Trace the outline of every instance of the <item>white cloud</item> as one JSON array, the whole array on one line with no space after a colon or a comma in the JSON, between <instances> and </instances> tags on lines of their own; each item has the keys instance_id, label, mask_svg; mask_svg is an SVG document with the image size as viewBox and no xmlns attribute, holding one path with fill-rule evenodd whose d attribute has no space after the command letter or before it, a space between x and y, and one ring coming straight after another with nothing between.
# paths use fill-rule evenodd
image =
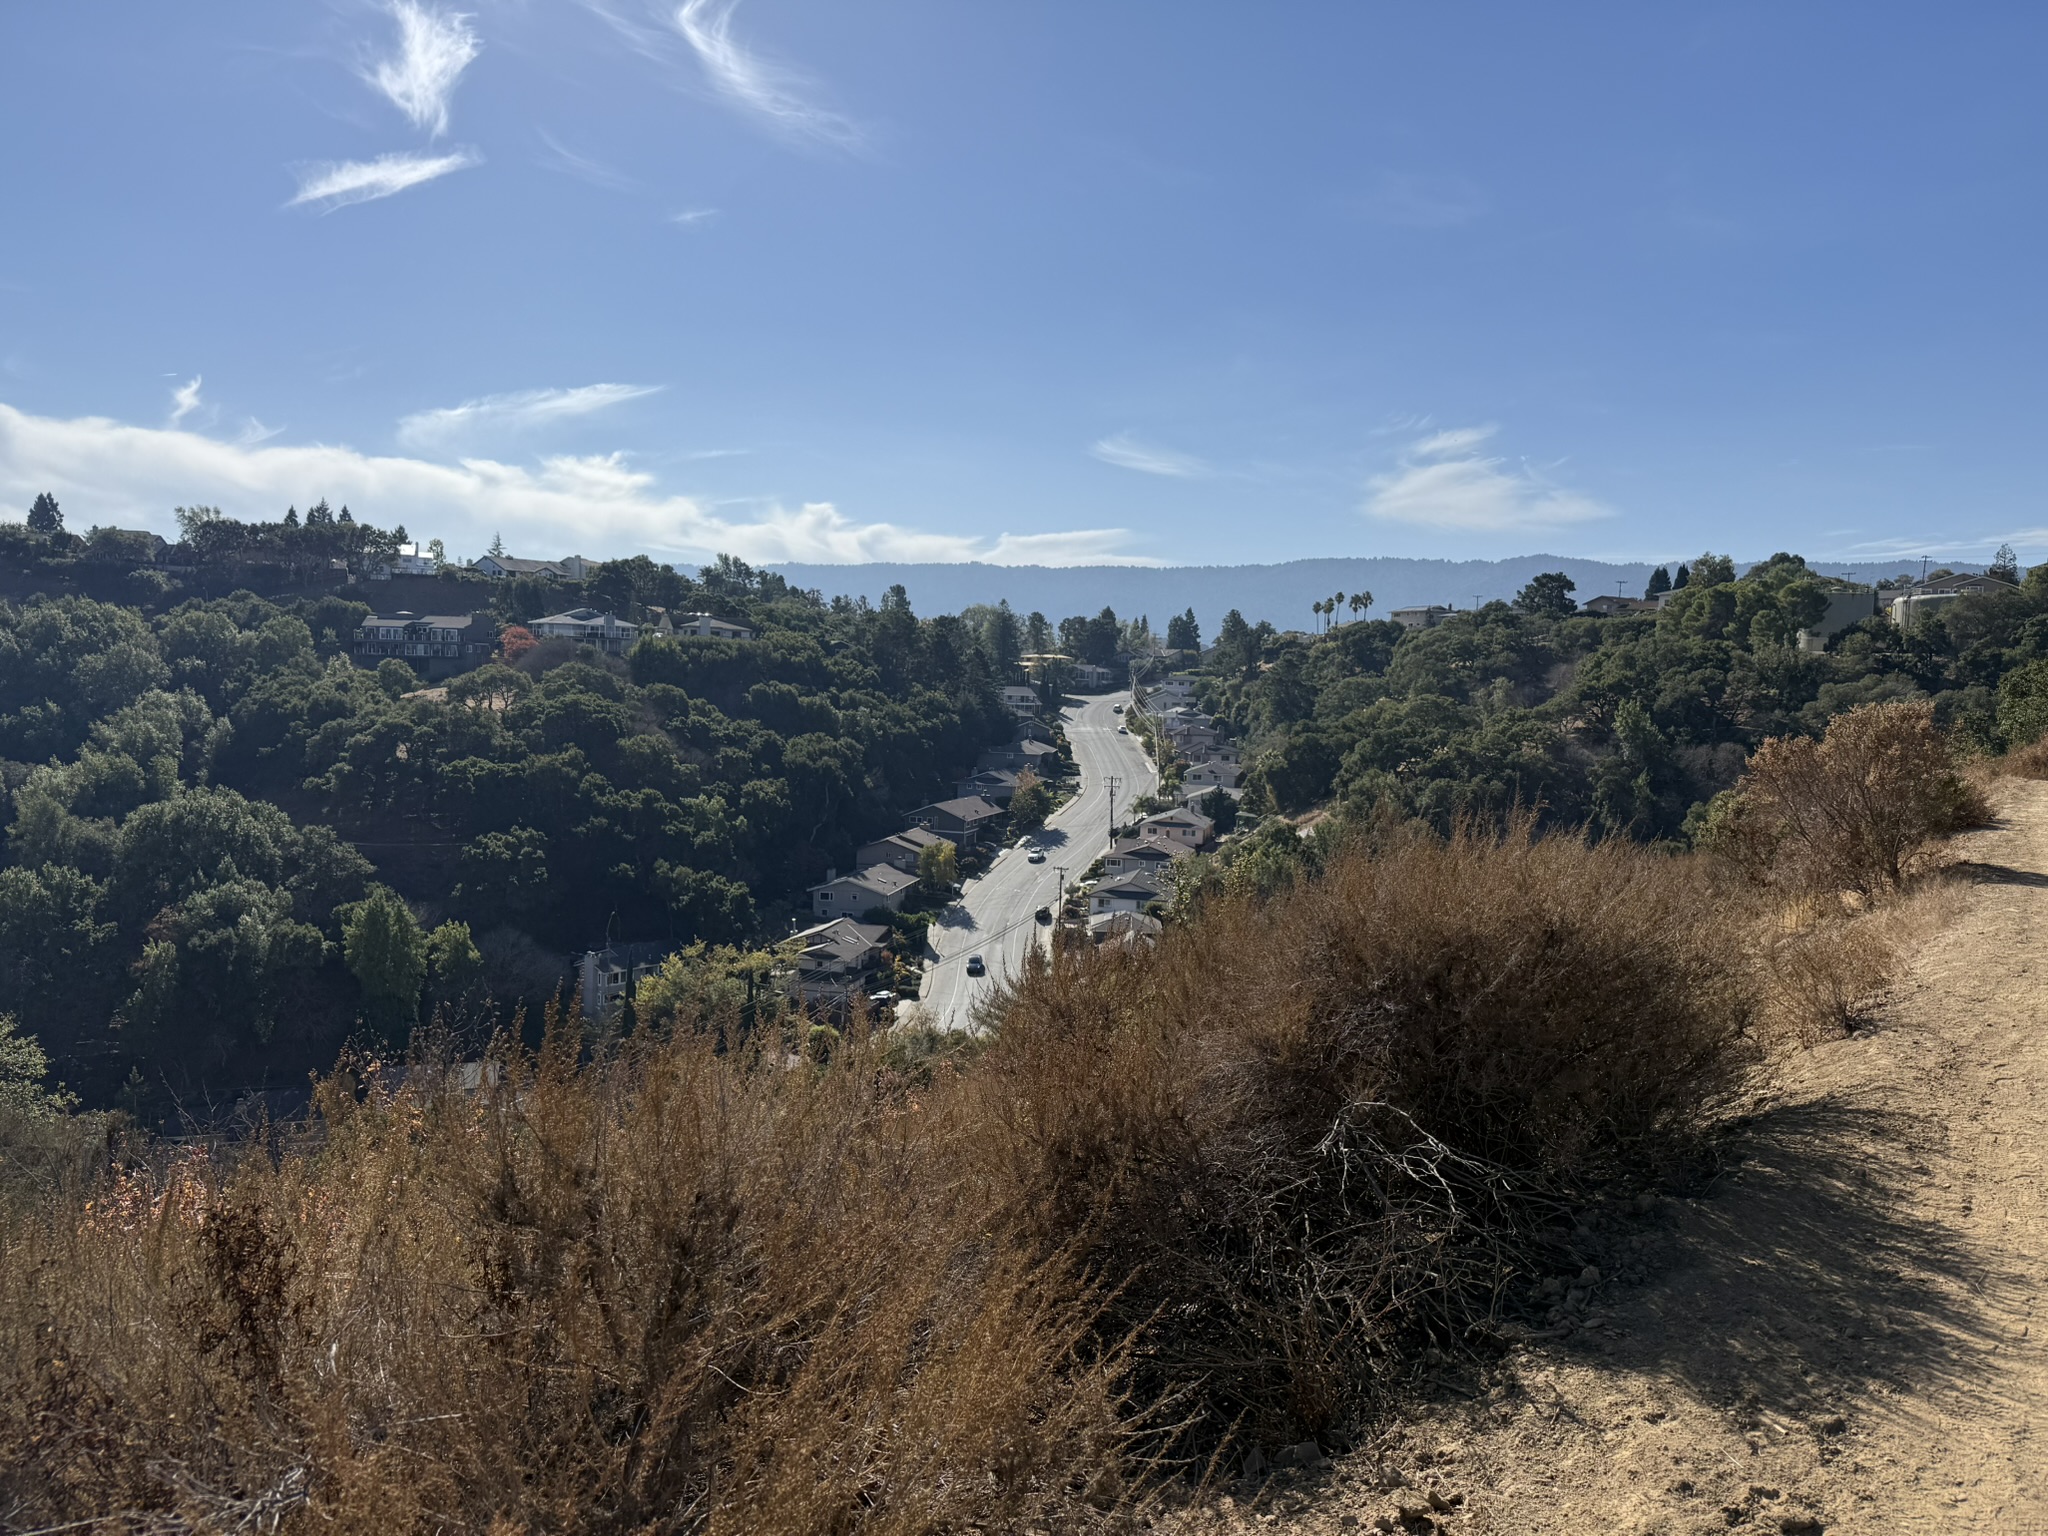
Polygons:
<instances>
[{"instance_id":1,"label":"white cloud","mask_svg":"<svg viewBox=\"0 0 2048 1536\"><path fill-rule=\"evenodd\" d=\"M860 131L846 119L804 99L808 80L747 50L732 34L731 20L739 0L683 0L674 12L674 24L717 90L767 120L772 127L791 136L847 148L859 145Z\"/></svg>"},{"instance_id":2,"label":"white cloud","mask_svg":"<svg viewBox=\"0 0 2048 1536\"><path fill-rule=\"evenodd\" d=\"M638 185L632 177L605 163L572 151L545 130L537 130L550 152L535 162L542 167L563 173L608 190L626 192L636 191Z\"/></svg>"},{"instance_id":3,"label":"white cloud","mask_svg":"<svg viewBox=\"0 0 2048 1536\"><path fill-rule=\"evenodd\" d=\"M1466 453L1494 436L1498 429L1490 424L1476 427L1440 430L1416 442L1411 450L1417 455L1427 457L1439 457Z\"/></svg>"},{"instance_id":4,"label":"white cloud","mask_svg":"<svg viewBox=\"0 0 2048 1536\"><path fill-rule=\"evenodd\" d=\"M424 6L413 0L393 0L389 10L399 28L399 52L367 71L365 77L417 126L436 138L448 130L450 98L464 71L479 53L481 44L468 16Z\"/></svg>"},{"instance_id":5,"label":"white cloud","mask_svg":"<svg viewBox=\"0 0 2048 1536\"><path fill-rule=\"evenodd\" d=\"M698 208L679 212L670 216L669 222L683 227L695 227L715 219L721 211L716 208Z\"/></svg>"},{"instance_id":6,"label":"white cloud","mask_svg":"<svg viewBox=\"0 0 2048 1536\"><path fill-rule=\"evenodd\" d=\"M200 393L203 377L195 375L191 380L173 391L173 408L167 422L172 427L176 427L203 404Z\"/></svg>"},{"instance_id":7,"label":"white cloud","mask_svg":"<svg viewBox=\"0 0 2048 1536\"><path fill-rule=\"evenodd\" d=\"M1439 528L1478 531L1503 531L1548 528L1613 516L1612 508L1555 484L1527 465L1508 467L1502 458L1483 456L1476 450L1495 433L1491 426L1440 430L1416 442L1394 471L1371 478L1365 511L1381 519Z\"/></svg>"},{"instance_id":8,"label":"white cloud","mask_svg":"<svg viewBox=\"0 0 2048 1536\"><path fill-rule=\"evenodd\" d=\"M1209 465L1194 456L1142 443L1126 432L1099 440L1089 449L1092 456L1105 463L1153 475L1185 479L1205 478L1213 473Z\"/></svg>"},{"instance_id":9,"label":"white cloud","mask_svg":"<svg viewBox=\"0 0 2048 1536\"><path fill-rule=\"evenodd\" d=\"M390 153L368 162L321 163L302 168L299 192L285 206L322 205L323 211L393 195L411 187L481 163L481 156L467 148L432 157L409 153Z\"/></svg>"},{"instance_id":10,"label":"white cloud","mask_svg":"<svg viewBox=\"0 0 2048 1536\"><path fill-rule=\"evenodd\" d=\"M398 426L398 440L415 447L432 446L485 429L521 430L588 416L622 403L657 393L663 386L601 383L573 388L529 390L485 396L456 406L419 412L403 417Z\"/></svg>"},{"instance_id":11,"label":"white cloud","mask_svg":"<svg viewBox=\"0 0 2048 1536\"><path fill-rule=\"evenodd\" d=\"M978 537L852 521L829 503L808 503L794 510L771 504L751 519L729 516L692 497L664 492L618 455L546 458L531 468L477 457L446 463L417 458L367 455L340 445L229 442L182 430L141 427L99 417L61 419L33 416L0 404L0 505L23 506L44 489L78 510L79 520L172 531L170 509L177 504L216 503L236 517L269 517L322 496L382 525L402 524L418 537L443 537L453 549L480 549L498 529L515 548L603 556L637 551L700 559L723 550L755 562L982 561L1060 564L1135 561L1118 552L1129 536L1113 529Z\"/></svg>"}]
</instances>

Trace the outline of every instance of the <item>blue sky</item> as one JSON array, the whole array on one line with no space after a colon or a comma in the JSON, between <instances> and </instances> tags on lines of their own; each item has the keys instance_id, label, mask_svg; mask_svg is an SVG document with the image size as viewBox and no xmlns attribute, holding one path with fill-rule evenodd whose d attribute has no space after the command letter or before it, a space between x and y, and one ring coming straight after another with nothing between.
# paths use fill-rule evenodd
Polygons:
<instances>
[{"instance_id":1,"label":"blue sky","mask_svg":"<svg viewBox=\"0 0 2048 1536\"><path fill-rule=\"evenodd\" d=\"M0 273L0 510L53 489L72 522L169 527L179 502L268 517L323 496L472 556L497 532L518 553L772 559L1231 562L1345 555L1677 557L1706 548L1856 559L1919 551L1982 559L2001 541L2048 556L2042 485L2045 10L2037 6L1064 3L999 6L928 0L474 0L464 9L400 0L195 0L183 6L4 5Z\"/></svg>"}]
</instances>

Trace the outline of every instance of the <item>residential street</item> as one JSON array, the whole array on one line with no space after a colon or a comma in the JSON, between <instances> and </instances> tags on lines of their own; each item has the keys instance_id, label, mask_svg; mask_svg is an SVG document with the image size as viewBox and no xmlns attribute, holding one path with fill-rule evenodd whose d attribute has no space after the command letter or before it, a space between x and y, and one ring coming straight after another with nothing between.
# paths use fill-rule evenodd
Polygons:
<instances>
[{"instance_id":1,"label":"residential street","mask_svg":"<svg viewBox=\"0 0 2048 1536\"><path fill-rule=\"evenodd\" d=\"M1045 864L1031 864L1024 848L1005 848L987 873L968 884L963 900L946 910L930 932L938 959L926 970L919 1010L928 1022L943 1029L970 1029L974 1004L1006 976L1017 972L1030 948L1048 931L1033 917L1038 907L1056 905L1063 867L1070 886L1108 848L1111 806L1105 778L1113 775L1122 781L1114 795L1120 820L1131 801L1154 791L1155 772L1138 739L1118 732L1123 720L1114 707L1129 701L1127 692L1070 704L1061 714L1080 774L1080 793L1057 811L1034 841L1047 852ZM967 957L982 954L988 975L978 978L966 975Z\"/></svg>"}]
</instances>

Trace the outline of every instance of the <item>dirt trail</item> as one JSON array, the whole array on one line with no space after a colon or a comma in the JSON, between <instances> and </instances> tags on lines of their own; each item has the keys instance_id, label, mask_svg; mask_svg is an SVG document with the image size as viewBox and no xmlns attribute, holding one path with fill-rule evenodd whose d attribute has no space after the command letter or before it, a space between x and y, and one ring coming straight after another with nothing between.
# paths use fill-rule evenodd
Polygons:
<instances>
[{"instance_id":1,"label":"dirt trail","mask_svg":"<svg viewBox=\"0 0 2048 1536\"><path fill-rule=\"evenodd\" d=\"M1958 842L1974 880L1953 919L1922 945L1866 1030L1795 1059L1774 1104L1742 1133L1734 1162L1702 1199L1669 1201L1628 1230L1588 1239L1655 1278L1595 1286L1585 1326L1568 1338L1521 1349L1484 1393L1456 1398L1385 1446L1310 1478L1242 1488L1198 1527L1300 1533L1427 1529L1425 1521L1397 1522L1431 1485L1457 1508L1434 1518L1442 1531L1688 1536L1709 1531L2048 1535L2048 877L2048 783L2001 784L1999 825ZM1409 1486L1387 1489L1388 1468Z\"/></svg>"}]
</instances>

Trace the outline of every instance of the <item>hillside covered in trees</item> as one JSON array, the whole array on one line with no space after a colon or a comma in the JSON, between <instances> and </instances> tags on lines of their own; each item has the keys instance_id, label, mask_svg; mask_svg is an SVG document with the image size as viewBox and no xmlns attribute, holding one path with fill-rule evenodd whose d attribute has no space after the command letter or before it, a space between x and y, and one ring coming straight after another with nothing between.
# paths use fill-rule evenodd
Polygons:
<instances>
[{"instance_id":1,"label":"hillside covered in trees","mask_svg":"<svg viewBox=\"0 0 2048 1536\"><path fill-rule=\"evenodd\" d=\"M730 559L691 577L641 558L598 567L582 588L555 588L550 602L695 602L743 617L760 640L649 639L622 659L554 640L428 691L401 661L362 669L347 654L365 586L281 598L183 596L188 577L136 557L102 562L106 540L15 528L29 577L47 589L0 605L0 1011L43 1042L58 1077L90 1103L123 1103L151 1117L249 1086L302 1087L310 1070L328 1068L360 1022L397 1045L418 1015L446 1003L540 1001L562 981L565 955L614 939L746 943L786 935L805 888L916 806L946 796L983 748L1011 733L994 685L1021 648L1023 625L1004 610L920 619L896 593L879 605L821 599ZM252 574L253 551L298 549L305 524L228 528L207 518L194 531L220 545L197 575ZM527 583L448 582L449 600L515 620L534 604ZM122 584L125 602L83 595L93 578Z\"/></svg>"},{"instance_id":2,"label":"hillside covered in trees","mask_svg":"<svg viewBox=\"0 0 2048 1536\"><path fill-rule=\"evenodd\" d=\"M1822 652L1799 649L1794 637L1821 612L1832 587L1795 555L1781 553L1738 576L1725 556L1692 561L1690 583L1659 612L1608 618L1584 617L1567 594L1534 580L1514 602L1494 602L1416 630L1383 619L1334 624L1321 636L1284 635L1228 617L1206 671L1202 697L1247 740L1247 807L1298 814L1329 800L1362 812L1380 806L1445 827L1463 812L1493 817L1517 805L1540 809L1546 821L1644 841L1688 840L1713 796L1732 785L1749 753L1767 736L1819 734L1831 717L1865 702L1931 698L1938 723L1968 749L1987 752L2034 739L2048 722L2048 568L2038 568L2009 590L1965 596L1907 632L1876 616L1831 636Z\"/></svg>"}]
</instances>

